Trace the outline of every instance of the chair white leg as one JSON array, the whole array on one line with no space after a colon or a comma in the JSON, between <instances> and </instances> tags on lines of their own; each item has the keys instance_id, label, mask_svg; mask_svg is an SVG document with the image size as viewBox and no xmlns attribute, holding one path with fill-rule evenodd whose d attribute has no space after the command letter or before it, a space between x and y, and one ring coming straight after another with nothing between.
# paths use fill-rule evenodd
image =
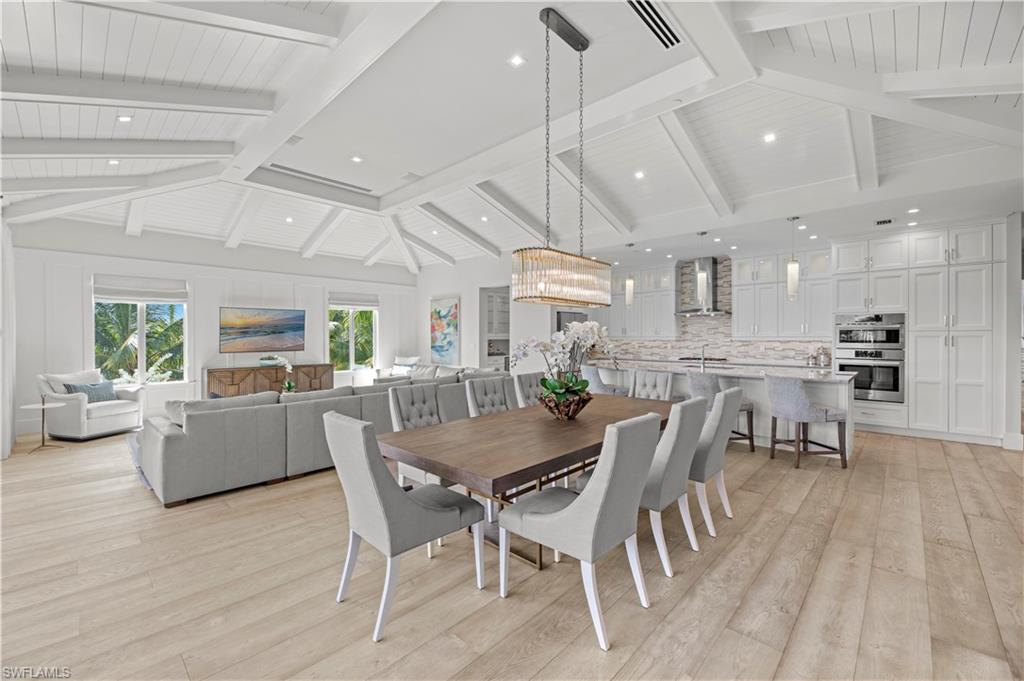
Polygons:
<instances>
[{"instance_id":1,"label":"chair white leg","mask_svg":"<svg viewBox=\"0 0 1024 681\"><path fill-rule=\"evenodd\" d=\"M340 604L346 597L349 583L355 567L361 542L361 537L353 531L350 530L346 559L336 599Z\"/></svg>"},{"instance_id":2,"label":"chair white leg","mask_svg":"<svg viewBox=\"0 0 1024 681\"><path fill-rule=\"evenodd\" d=\"M483 545L484 539L484 521L480 521L472 525L472 530L474 545L474 553L476 576L476 584L478 589L483 589L485 581Z\"/></svg>"},{"instance_id":3,"label":"chair white leg","mask_svg":"<svg viewBox=\"0 0 1024 681\"><path fill-rule=\"evenodd\" d=\"M560 563L561 559L561 552L557 550L553 550L554 556L554 562L556 563Z\"/></svg>"},{"instance_id":4,"label":"chair white leg","mask_svg":"<svg viewBox=\"0 0 1024 681\"><path fill-rule=\"evenodd\" d=\"M640 564L636 533L625 540L625 546L631 570L634 580L636 588L641 604L645 608L649 608L650 604L646 588L644 574Z\"/></svg>"},{"instance_id":5,"label":"chair white leg","mask_svg":"<svg viewBox=\"0 0 1024 681\"><path fill-rule=\"evenodd\" d=\"M716 531L708 503L706 491L706 487L704 483L696 483L696 490L699 504L705 524L710 536L716 537Z\"/></svg>"},{"instance_id":6,"label":"chair white leg","mask_svg":"<svg viewBox=\"0 0 1024 681\"><path fill-rule=\"evenodd\" d=\"M609 648L598 591L594 564L582 560L580 563L583 583L589 608L600 648L606 652Z\"/></svg>"},{"instance_id":7,"label":"chair white leg","mask_svg":"<svg viewBox=\"0 0 1024 681\"><path fill-rule=\"evenodd\" d=\"M402 487L403 487L407 484L405 475L400 473L399 473L397 477L398 485Z\"/></svg>"},{"instance_id":8,"label":"chair white leg","mask_svg":"<svg viewBox=\"0 0 1024 681\"><path fill-rule=\"evenodd\" d=\"M680 512L690 545L693 551L699 551L699 547L696 536L688 504L688 493L684 493L677 501Z\"/></svg>"},{"instance_id":9,"label":"chair white leg","mask_svg":"<svg viewBox=\"0 0 1024 681\"><path fill-rule=\"evenodd\" d=\"M499 528L499 593L501 598L506 598L508 593L508 572L510 553L509 539L507 530L503 528Z\"/></svg>"},{"instance_id":10,"label":"chair white leg","mask_svg":"<svg viewBox=\"0 0 1024 681\"><path fill-rule=\"evenodd\" d=\"M485 507L486 515L486 521L490 523L495 522L495 516L494 501L487 498Z\"/></svg>"},{"instance_id":11,"label":"chair white leg","mask_svg":"<svg viewBox=\"0 0 1024 681\"><path fill-rule=\"evenodd\" d=\"M733 515L730 503L728 497L727 491L724 479L724 470L716 474L716 485L718 493L722 502L724 511L727 517L731 519Z\"/></svg>"},{"instance_id":12,"label":"chair white leg","mask_svg":"<svg viewBox=\"0 0 1024 681\"><path fill-rule=\"evenodd\" d=\"M426 547L427 557L428 559L432 559L433 553L432 548L434 543L435 542L431 541L426 543Z\"/></svg>"},{"instance_id":13,"label":"chair white leg","mask_svg":"<svg viewBox=\"0 0 1024 681\"><path fill-rule=\"evenodd\" d=\"M437 546L439 547L443 547L444 545L444 537L439 537L436 541Z\"/></svg>"},{"instance_id":14,"label":"chair white leg","mask_svg":"<svg viewBox=\"0 0 1024 681\"><path fill-rule=\"evenodd\" d=\"M669 577L673 577L673 572L664 535L661 512L650 510L649 513L652 531L664 572Z\"/></svg>"},{"instance_id":15,"label":"chair white leg","mask_svg":"<svg viewBox=\"0 0 1024 681\"><path fill-rule=\"evenodd\" d=\"M373 641L377 642L381 640L383 627L384 627L391 605L396 585L399 578L399 556L387 558L385 582L377 618L373 633Z\"/></svg>"}]
</instances>

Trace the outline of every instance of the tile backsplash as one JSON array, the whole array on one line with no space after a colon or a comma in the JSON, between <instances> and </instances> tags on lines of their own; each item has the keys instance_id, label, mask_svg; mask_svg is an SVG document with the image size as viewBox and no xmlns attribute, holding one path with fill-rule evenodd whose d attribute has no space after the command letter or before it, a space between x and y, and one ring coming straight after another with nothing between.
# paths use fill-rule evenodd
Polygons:
<instances>
[{"instance_id":1,"label":"tile backsplash","mask_svg":"<svg viewBox=\"0 0 1024 681\"><path fill-rule=\"evenodd\" d=\"M710 357L724 357L730 360L757 360L802 362L823 343L819 341L791 341L769 340L760 341L732 340L732 316L728 314L714 317L677 317L677 337L673 339L645 339L613 338L617 356L624 358L671 359L683 356L699 356L701 346L707 345L706 354ZM717 308L723 312L732 313L731 258L719 257L717 265ZM692 299L693 279L693 263L684 263L679 270L681 295L683 299ZM831 353L831 342L824 343Z\"/></svg>"}]
</instances>

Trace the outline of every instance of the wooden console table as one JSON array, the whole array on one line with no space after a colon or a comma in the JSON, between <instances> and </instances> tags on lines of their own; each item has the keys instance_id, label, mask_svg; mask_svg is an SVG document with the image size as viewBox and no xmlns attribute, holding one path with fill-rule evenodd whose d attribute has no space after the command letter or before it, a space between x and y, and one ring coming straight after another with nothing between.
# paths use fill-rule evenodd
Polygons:
<instances>
[{"instance_id":1,"label":"wooden console table","mask_svg":"<svg viewBox=\"0 0 1024 681\"><path fill-rule=\"evenodd\" d=\"M296 383L296 392L303 392L333 388L333 376L334 370L331 364L293 364L293 372L289 376L283 366L267 367L262 366L206 369L206 395L211 398L214 394L225 397L251 394L266 391L281 391L281 385L287 377Z\"/></svg>"}]
</instances>

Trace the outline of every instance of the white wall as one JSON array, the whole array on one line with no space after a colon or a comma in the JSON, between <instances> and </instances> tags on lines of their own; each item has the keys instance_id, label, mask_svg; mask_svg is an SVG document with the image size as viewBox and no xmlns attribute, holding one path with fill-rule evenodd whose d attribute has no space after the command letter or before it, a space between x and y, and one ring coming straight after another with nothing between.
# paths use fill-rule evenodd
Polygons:
<instances>
[{"instance_id":1,"label":"white wall","mask_svg":"<svg viewBox=\"0 0 1024 681\"><path fill-rule=\"evenodd\" d=\"M500 260L485 256L457 262L457 266L435 265L422 268L418 279L416 319L416 347L423 363L430 363L429 302L433 297L459 296L462 325L460 332L461 347L459 365L479 367L480 319L479 291L483 287L507 286L511 283L512 262L511 253L503 253ZM548 338L553 329L551 306L511 302L510 307L510 340L512 345L528 337ZM530 357L520 364L514 371L535 371L544 368L543 360L538 357Z\"/></svg>"},{"instance_id":2,"label":"white wall","mask_svg":"<svg viewBox=\"0 0 1024 681\"><path fill-rule=\"evenodd\" d=\"M10 455L15 433L14 396L15 343L14 331L15 327L13 248L10 229L7 224L3 223L0 235L0 458L6 458Z\"/></svg>"},{"instance_id":3,"label":"white wall","mask_svg":"<svg viewBox=\"0 0 1024 681\"><path fill-rule=\"evenodd\" d=\"M329 292L378 294L380 302L378 361L387 366L396 354L409 353L416 345L413 307L416 303L415 287L407 283L393 284L344 278L290 274L127 257L118 257L15 247L17 358L15 381L15 404L39 401L34 375L45 372L65 372L93 366L92 278L94 273L186 279L190 291L186 316L186 382L174 384L151 384L147 389L147 412L160 412L166 399L194 399L202 396L203 368L254 365L261 353L220 354L218 350L219 306L300 308L306 311L306 349L301 352L279 353L295 362L325 362L327 357L327 297ZM34 416L18 417L18 432L30 432L38 427ZM358 273L374 271L358 264Z\"/></svg>"}]
</instances>

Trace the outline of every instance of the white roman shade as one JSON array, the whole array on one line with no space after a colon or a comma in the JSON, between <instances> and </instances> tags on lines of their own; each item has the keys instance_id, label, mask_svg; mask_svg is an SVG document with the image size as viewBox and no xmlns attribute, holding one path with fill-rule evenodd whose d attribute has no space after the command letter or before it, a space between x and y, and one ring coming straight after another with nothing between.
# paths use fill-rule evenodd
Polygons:
<instances>
[{"instance_id":1,"label":"white roman shade","mask_svg":"<svg viewBox=\"0 0 1024 681\"><path fill-rule=\"evenodd\" d=\"M346 292L328 292L328 299L329 306L334 307L363 308L370 308L375 309L379 307L379 297L375 294L365 294Z\"/></svg>"},{"instance_id":2,"label":"white roman shade","mask_svg":"<svg viewBox=\"0 0 1024 681\"><path fill-rule=\"evenodd\" d=\"M143 277L133 277L117 275L95 274L93 278L93 293L96 300L112 302L186 303L188 296L186 280Z\"/></svg>"}]
</instances>

